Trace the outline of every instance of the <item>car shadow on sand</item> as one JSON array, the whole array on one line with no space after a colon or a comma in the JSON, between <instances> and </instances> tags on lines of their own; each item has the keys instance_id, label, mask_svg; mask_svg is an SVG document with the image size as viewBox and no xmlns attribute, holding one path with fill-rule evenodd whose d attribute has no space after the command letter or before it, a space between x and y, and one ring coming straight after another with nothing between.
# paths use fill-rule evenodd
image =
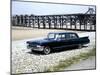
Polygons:
<instances>
[{"instance_id":1,"label":"car shadow on sand","mask_svg":"<svg viewBox=\"0 0 100 75\"><path fill-rule=\"evenodd\" d=\"M67 48L55 50L54 50L50 53L57 53L66 51L70 51L79 49L78 47L67 47ZM89 47L87 46L82 46L82 48L80 48L80 49Z\"/></svg>"},{"instance_id":2,"label":"car shadow on sand","mask_svg":"<svg viewBox=\"0 0 100 75\"><path fill-rule=\"evenodd\" d=\"M37 55L43 55L43 53L38 51L33 51L35 52L30 51L26 53Z\"/></svg>"},{"instance_id":3,"label":"car shadow on sand","mask_svg":"<svg viewBox=\"0 0 100 75\"><path fill-rule=\"evenodd\" d=\"M79 48L77 47L70 47L62 49L52 50L50 54L62 52L68 51L77 50ZM43 53L43 52L36 51L32 52L30 51L26 53L37 55L46 55L44 54ZM81 50L83 48L87 48L89 46L82 46Z\"/></svg>"}]
</instances>

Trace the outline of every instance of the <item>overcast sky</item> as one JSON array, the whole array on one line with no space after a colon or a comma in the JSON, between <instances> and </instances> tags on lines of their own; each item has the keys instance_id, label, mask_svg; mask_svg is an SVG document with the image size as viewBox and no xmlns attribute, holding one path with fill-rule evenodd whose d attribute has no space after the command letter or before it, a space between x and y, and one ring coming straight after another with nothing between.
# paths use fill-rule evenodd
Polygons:
<instances>
[{"instance_id":1,"label":"overcast sky","mask_svg":"<svg viewBox=\"0 0 100 75\"><path fill-rule=\"evenodd\" d=\"M16 15L17 13L17 15L24 14L22 15L27 14L31 15L29 14L39 15L45 15L60 14L67 14L80 13L84 13L89 9L87 8L91 7L95 9L95 7L93 6L87 6L73 5L57 4L43 3L29 2L24 2L16 1L12 1L12 15Z\"/></svg>"}]
</instances>

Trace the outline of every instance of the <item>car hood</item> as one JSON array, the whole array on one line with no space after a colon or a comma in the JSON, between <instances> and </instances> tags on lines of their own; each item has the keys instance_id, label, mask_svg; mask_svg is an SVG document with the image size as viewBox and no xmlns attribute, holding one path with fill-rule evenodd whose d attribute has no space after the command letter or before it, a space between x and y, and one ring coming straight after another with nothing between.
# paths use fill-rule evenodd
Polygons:
<instances>
[{"instance_id":1,"label":"car hood","mask_svg":"<svg viewBox=\"0 0 100 75\"><path fill-rule=\"evenodd\" d=\"M41 44L51 42L54 40L50 39L44 38L46 39L42 39L31 41L27 41L28 44Z\"/></svg>"}]
</instances>

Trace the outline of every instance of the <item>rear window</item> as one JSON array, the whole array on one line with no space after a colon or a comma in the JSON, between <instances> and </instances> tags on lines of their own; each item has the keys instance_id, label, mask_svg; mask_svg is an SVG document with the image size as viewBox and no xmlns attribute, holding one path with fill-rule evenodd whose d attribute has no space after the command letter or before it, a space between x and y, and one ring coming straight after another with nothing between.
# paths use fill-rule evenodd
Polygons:
<instances>
[{"instance_id":1,"label":"rear window","mask_svg":"<svg viewBox=\"0 0 100 75\"><path fill-rule=\"evenodd\" d=\"M77 36L76 34L70 34L70 39L74 39L78 37Z\"/></svg>"}]
</instances>

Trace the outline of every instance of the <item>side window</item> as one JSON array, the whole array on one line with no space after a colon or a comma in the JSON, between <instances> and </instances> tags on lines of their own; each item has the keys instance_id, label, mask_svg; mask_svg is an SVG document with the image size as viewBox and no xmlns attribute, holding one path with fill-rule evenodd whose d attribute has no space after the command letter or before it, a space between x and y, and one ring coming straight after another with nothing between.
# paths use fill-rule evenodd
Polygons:
<instances>
[{"instance_id":1,"label":"side window","mask_svg":"<svg viewBox=\"0 0 100 75\"><path fill-rule=\"evenodd\" d=\"M62 34L61 37L63 40L67 38L66 37L65 34Z\"/></svg>"},{"instance_id":2,"label":"side window","mask_svg":"<svg viewBox=\"0 0 100 75\"><path fill-rule=\"evenodd\" d=\"M56 35L55 39L62 40L66 39L66 38L65 34L59 34L57 35Z\"/></svg>"},{"instance_id":3,"label":"side window","mask_svg":"<svg viewBox=\"0 0 100 75\"><path fill-rule=\"evenodd\" d=\"M55 39L56 41L56 39L59 40L61 39L61 35L60 34L56 34Z\"/></svg>"},{"instance_id":4,"label":"side window","mask_svg":"<svg viewBox=\"0 0 100 75\"><path fill-rule=\"evenodd\" d=\"M74 34L70 34L70 39L74 39L78 37Z\"/></svg>"}]
</instances>

